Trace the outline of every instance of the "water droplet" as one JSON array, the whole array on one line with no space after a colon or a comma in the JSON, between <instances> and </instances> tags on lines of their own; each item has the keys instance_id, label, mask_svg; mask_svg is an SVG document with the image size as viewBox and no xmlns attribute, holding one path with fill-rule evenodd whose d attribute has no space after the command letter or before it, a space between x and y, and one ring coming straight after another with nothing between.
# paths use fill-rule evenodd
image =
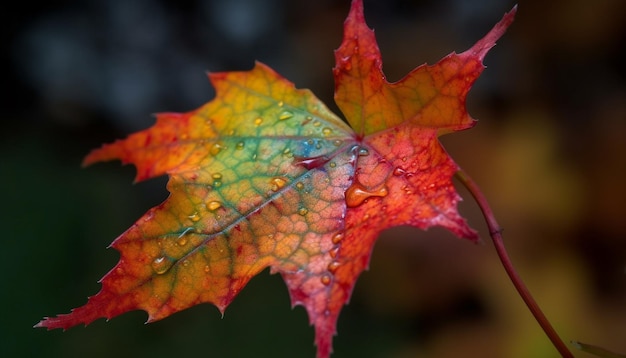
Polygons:
<instances>
[{"instance_id":1,"label":"water droplet","mask_svg":"<svg viewBox=\"0 0 626 358\"><path fill-rule=\"evenodd\" d=\"M210 150L210 153L214 156L220 153L225 148L221 143L217 142L213 144Z\"/></svg>"},{"instance_id":2,"label":"water droplet","mask_svg":"<svg viewBox=\"0 0 626 358\"><path fill-rule=\"evenodd\" d=\"M306 116L304 120L301 124L301 125L305 125L312 121L314 119L310 116Z\"/></svg>"},{"instance_id":3,"label":"water droplet","mask_svg":"<svg viewBox=\"0 0 626 358\"><path fill-rule=\"evenodd\" d=\"M406 174L406 171L403 169L399 167L396 167L393 172L393 175L396 176L402 176Z\"/></svg>"},{"instance_id":4,"label":"water droplet","mask_svg":"<svg viewBox=\"0 0 626 358\"><path fill-rule=\"evenodd\" d=\"M240 150L244 149L245 145L246 144L242 141L237 143L235 148L237 149L235 150Z\"/></svg>"},{"instance_id":5,"label":"water droplet","mask_svg":"<svg viewBox=\"0 0 626 358\"><path fill-rule=\"evenodd\" d=\"M346 199L346 205L349 207L356 207L360 205L367 199L371 197L385 197L388 193L388 189L384 184L378 188L372 189L365 188L364 186L357 181L355 181L346 191L345 195Z\"/></svg>"},{"instance_id":6,"label":"water droplet","mask_svg":"<svg viewBox=\"0 0 626 358\"><path fill-rule=\"evenodd\" d=\"M286 120L293 117L293 113L289 111L284 111L280 113L278 117L279 120Z\"/></svg>"},{"instance_id":7,"label":"water droplet","mask_svg":"<svg viewBox=\"0 0 626 358\"><path fill-rule=\"evenodd\" d=\"M369 214L365 214L362 218L362 222L365 222L369 220L370 219L370 215Z\"/></svg>"},{"instance_id":8,"label":"water droplet","mask_svg":"<svg viewBox=\"0 0 626 358\"><path fill-rule=\"evenodd\" d=\"M192 215L188 216L189 219L194 222L198 222L200 219L200 214L199 216L198 212L194 212Z\"/></svg>"},{"instance_id":9,"label":"water droplet","mask_svg":"<svg viewBox=\"0 0 626 358\"><path fill-rule=\"evenodd\" d=\"M322 284L326 286L330 285L332 279L330 275L328 274L323 274L320 279Z\"/></svg>"},{"instance_id":10,"label":"water droplet","mask_svg":"<svg viewBox=\"0 0 626 358\"><path fill-rule=\"evenodd\" d=\"M186 245L188 241L186 237L183 235L184 236L180 236L177 242L178 245L181 246L181 247Z\"/></svg>"},{"instance_id":11,"label":"water droplet","mask_svg":"<svg viewBox=\"0 0 626 358\"><path fill-rule=\"evenodd\" d=\"M359 147L358 154L360 156L368 156L369 154L369 150L367 148L361 147L360 149Z\"/></svg>"},{"instance_id":12,"label":"water droplet","mask_svg":"<svg viewBox=\"0 0 626 358\"><path fill-rule=\"evenodd\" d=\"M207 264L204 268L204 272L206 273L210 272L210 268Z\"/></svg>"},{"instance_id":13,"label":"water droplet","mask_svg":"<svg viewBox=\"0 0 626 358\"><path fill-rule=\"evenodd\" d=\"M190 263L190 261L186 259L182 262L182 264L184 267L188 267Z\"/></svg>"},{"instance_id":14,"label":"water droplet","mask_svg":"<svg viewBox=\"0 0 626 358\"><path fill-rule=\"evenodd\" d=\"M222 175L221 173L214 173L213 175L212 173L212 178L215 180L221 180L223 176Z\"/></svg>"},{"instance_id":15,"label":"water droplet","mask_svg":"<svg viewBox=\"0 0 626 358\"><path fill-rule=\"evenodd\" d=\"M283 151L283 155L287 156L291 154L291 149L289 148L285 148Z\"/></svg>"},{"instance_id":16,"label":"water droplet","mask_svg":"<svg viewBox=\"0 0 626 358\"><path fill-rule=\"evenodd\" d=\"M340 232L338 233L336 233L332 238L333 245L334 244L338 244L342 241L344 237L344 233Z\"/></svg>"},{"instance_id":17,"label":"water droplet","mask_svg":"<svg viewBox=\"0 0 626 358\"><path fill-rule=\"evenodd\" d=\"M298 214L302 216L306 215L308 213L308 209L304 208L300 208L298 211Z\"/></svg>"},{"instance_id":18,"label":"water droplet","mask_svg":"<svg viewBox=\"0 0 626 358\"><path fill-rule=\"evenodd\" d=\"M401 160L404 162L405 162L409 159L407 157L403 157Z\"/></svg>"},{"instance_id":19,"label":"water droplet","mask_svg":"<svg viewBox=\"0 0 626 358\"><path fill-rule=\"evenodd\" d=\"M331 258L336 258L338 255L339 251L339 247L336 247L334 248L329 251L329 256L330 254Z\"/></svg>"},{"instance_id":20,"label":"water droplet","mask_svg":"<svg viewBox=\"0 0 626 358\"><path fill-rule=\"evenodd\" d=\"M343 142L340 140L334 140L333 143L334 146L339 147Z\"/></svg>"},{"instance_id":21,"label":"water droplet","mask_svg":"<svg viewBox=\"0 0 626 358\"><path fill-rule=\"evenodd\" d=\"M235 135L236 131L235 129L230 129L228 133L226 134L229 136L231 136Z\"/></svg>"},{"instance_id":22,"label":"water droplet","mask_svg":"<svg viewBox=\"0 0 626 358\"><path fill-rule=\"evenodd\" d=\"M313 126L317 127L321 126L321 122L319 120L315 120L313 123Z\"/></svg>"},{"instance_id":23,"label":"water droplet","mask_svg":"<svg viewBox=\"0 0 626 358\"><path fill-rule=\"evenodd\" d=\"M263 120L263 118L259 117L257 117L254 121L254 125L256 126L260 126L262 124Z\"/></svg>"},{"instance_id":24,"label":"water droplet","mask_svg":"<svg viewBox=\"0 0 626 358\"><path fill-rule=\"evenodd\" d=\"M218 209L223 206L222 205L221 202L217 201L211 201L206 205L208 210L213 211L217 210Z\"/></svg>"},{"instance_id":25,"label":"water droplet","mask_svg":"<svg viewBox=\"0 0 626 358\"><path fill-rule=\"evenodd\" d=\"M287 182L284 178L278 177L273 177L270 182L272 191L276 191L275 192L279 190L285 186Z\"/></svg>"},{"instance_id":26,"label":"water droplet","mask_svg":"<svg viewBox=\"0 0 626 358\"><path fill-rule=\"evenodd\" d=\"M297 184L296 182L296 187L298 190L302 190L304 188L304 184L302 182L298 182Z\"/></svg>"},{"instance_id":27,"label":"water droplet","mask_svg":"<svg viewBox=\"0 0 626 358\"><path fill-rule=\"evenodd\" d=\"M333 273L338 269L341 264L340 263L336 261L333 261L328 264L327 269L329 272Z\"/></svg>"},{"instance_id":28,"label":"water droplet","mask_svg":"<svg viewBox=\"0 0 626 358\"><path fill-rule=\"evenodd\" d=\"M293 164L302 166L309 170L310 170L314 169L323 165L329 161L329 158L325 156L312 157L308 158L304 157L300 157L294 156L294 160Z\"/></svg>"},{"instance_id":29,"label":"water droplet","mask_svg":"<svg viewBox=\"0 0 626 358\"><path fill-rule=\"evenodd\" d=\"M173 264L173 260L165 256L161 256L153 260L152 264L151 264L153 269L155 273L160 275L165 273L171 268Z\"/></svg>"},{"instance_id":30,"label":"water droplet","mask_svg":"<svg viewBox=\"0 0 626 358\"><path fill-rule=\"evenodd\" d=\"M334 162L330 162L329 165L331 168L335 168L336 167L336 163Z\"/></svg>"},{"instance_id":31,"label":"water droplet","mask_svg":"<svg viewBox=\"0 0 626 358\"><path fill-rule=\"evenodd\" d=\"M331 128L326 127L322 129L322 133L324 136L328 136L332 134L332 132L333 132Z\"/></svg>"},{"instance_id":32,"label":"water droplet","mask_svg":"<svg viewBox=\"0 0 626 358\"><path fill-rule=\"evenodd\" d=\"M280 107L283 107L284 103L283 101L280 101L276 104Z\"/></svg>"}]
</instances>

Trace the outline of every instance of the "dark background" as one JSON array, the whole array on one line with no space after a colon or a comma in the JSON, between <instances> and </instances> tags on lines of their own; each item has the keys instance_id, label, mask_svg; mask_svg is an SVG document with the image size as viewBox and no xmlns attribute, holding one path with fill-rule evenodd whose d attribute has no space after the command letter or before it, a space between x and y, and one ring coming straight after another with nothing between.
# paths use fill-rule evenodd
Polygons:
<instances>
[{"instance_id":1,"label":"dark background","mask_svg":"<svg viewBox=\"0 0 626 358\"><path fill-rule=\"evenodd\" d=\"M223 320L213 306L201 305L144 327L145 313L139 311L64 332L32 328L43 316L69 312L99 290L97 282L118 260L116 251L104 248L148 209L167 197L164 178L133 185L134 168L111 163L80 169L81 158L91 149L153 124L152 112L193 110L214 96L204 71L247 70L259 59L301 87L309 88L332 108L332 50L339 46L349 1L225 0L203 1L85 1L14 2L2 8L2 129L0 133L1 235L0 266L0 357L34 356L63 357L314 357L313 333L303 308L291 309L283 282L266 271L254 278L228 309ZM454 159L481 185L500 221L511 256L534 295L565 340L583 340L626 354L626 69L626 2L619 0L520 1L516 22L485 59L488 67L468 97L469 112L480 121L474 129L442 138ZM557 355L511 286L497 259L481 217L467 192L459 190L466 199L460 209L485 240L485 245L472 245L439 228L424 232L404 227L386 232L376 246L369 271L361 276L350 303L340 315L334 357L548 357ZM480 38L513 6L513 1L394 1L365 1L366 19L378 36L388 79L395 80L422 62L433 63L451 51L462 52Z\"/></svg>"}]
</instances>

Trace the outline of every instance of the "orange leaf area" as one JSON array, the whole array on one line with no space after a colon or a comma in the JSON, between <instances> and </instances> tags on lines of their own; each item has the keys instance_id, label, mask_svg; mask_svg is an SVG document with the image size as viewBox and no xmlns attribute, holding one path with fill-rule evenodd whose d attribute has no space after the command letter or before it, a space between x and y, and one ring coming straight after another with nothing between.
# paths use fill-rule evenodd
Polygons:
<instances>
[{"instance_id":1,"label":"orange leaf area","mask_svg":"<svg viewBox=\"0 0 626 358\"><path fill-rule=\"evenodd\" d=\"M367 267L373 246L381 230L398 225L409 225L424 229L438 224L460 236L476 241L477 235L457 213L458 196L451 179L458 168L437 140L440 134L471 127L474 123L465 110L465 95L482 70L482 59L514 19L512 10L490 33L465 53L449 55L434 66L419 66L398 83L387 82L382 71L382 63L373 32L365 25L362 2L355 0L345 24L343 43L336 52L336 100L350 126L329 111L310 91L298 88L260 62L250 71L209 74L217 96L203 107L185 114L159 114L155 126L93 151L86 158L84 164L116 159L137 166L137 181L168 174L169 199L149 211L111 244L121 254L119 263L101 280L102 290L73 312L42 320L37 326L64 329L102 317L107 319L131 310L146 310L150 322L200 303L213 303L222 313L247 282L266 267L281 274L287 285L293 305L304 305L315 328L318 357L330 357L338 314L350 295L358 276Z\"/></svg>"}]
</instances>

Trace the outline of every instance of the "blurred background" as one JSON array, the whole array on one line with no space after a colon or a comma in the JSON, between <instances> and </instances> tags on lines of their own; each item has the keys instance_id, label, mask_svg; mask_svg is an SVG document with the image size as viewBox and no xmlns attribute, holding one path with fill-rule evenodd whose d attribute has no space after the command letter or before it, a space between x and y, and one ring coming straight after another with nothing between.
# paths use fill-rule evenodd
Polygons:
<instances>
[{"instance_id":1,"label":"blurred background","mask_svg":"<svg viewBox=\"0 0 626 358\"><path fill-rule=\"evenodd\" d=\"M31 328L44 316L66 313L100 290L97 281L118 261L118 253L105 247L151 207L166 199L164 177L133 185L134 169L109 162L81 170L81 159L91 149L154 124L153 112L193 110L214 96L205 71L250 70L255 59L264 62L302 88L308 88L338 113L332 99L333 49L339 46L350 1L227 0L131 1L86 0L82 1L13 2L2 10L2 128L0 132L0 181L3 191L0 220L3 229L0 268L0 357L157 357L180 356L229 357L314 357L313 333L303 308L291 309L284 283L266 271L254 278L221 318L216 308L205 304L145 326L146 313L138 311L63 332ZM626 30L626 2L619 0L520 1L516 22L484 60L488 67L469 95L468 112L480 121L474 129L441 138L451 155L481 186L499 219L510 255L541 307L565 340L580 340L626 354ZM459 210L481 234L484 244L472 245L439 228L423 232L403 227L386 232L376 244L370 267L358 280L352 299L340 316L333 357L552 357L558 356L515 292L497 258L480 213L466 191L458 187L464 199ZM420 63L433 63L451 51L463 52L479 39L514 5L514 1L410 0L365 1L366 21L376 30L388 79L397 80Z\"/></svg>"}]
</instances>

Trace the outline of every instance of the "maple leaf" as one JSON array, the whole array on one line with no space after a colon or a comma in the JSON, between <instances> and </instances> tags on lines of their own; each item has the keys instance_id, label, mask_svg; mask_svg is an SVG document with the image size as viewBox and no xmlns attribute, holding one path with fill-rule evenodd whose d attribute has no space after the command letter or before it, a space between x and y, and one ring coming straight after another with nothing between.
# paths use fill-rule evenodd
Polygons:
<instances>
[{"instance_id":1,"label":"maple leaf","mask_svg":"<svg viewBox=\"0 0 626 358\"><path fill-rule=\"evenodd\" d=\"M116 159L136 165L138 181L168 173L170 197L149 211L111 244L122 255L116 266L103 277L101 291L71 313L43 319L36 327L67 328L103 317L108 319L131 310L146 310L149 323L200 303L213 303L222 313L247 282L266 267L282 275L290 294L292 305L304 306L315 329L318 357L329 357L339 311L347 303L358 276L367 267L375 241L382 230L403 224L425 229L435 225L444 227L461 237L477 241L477 235L457 212L458 195L450 178L459 169L439 143L438 135L471 127L475 123L465 110L466 94L483 69L483 58L514 19L515 8L467 52L448 55L434 66L420 65L399 82L387 83L374 33L365 24L362 1L354 0L345 24L343 42L335 54L335 98L349 125L328 110L310 91L298 88L258 61L251 71L214 73L208 76L217 93L214 99L197 110L182 114L166 113L158 115L155 126L90 152L83 164Z\"/></svg>"}]
</instances>

